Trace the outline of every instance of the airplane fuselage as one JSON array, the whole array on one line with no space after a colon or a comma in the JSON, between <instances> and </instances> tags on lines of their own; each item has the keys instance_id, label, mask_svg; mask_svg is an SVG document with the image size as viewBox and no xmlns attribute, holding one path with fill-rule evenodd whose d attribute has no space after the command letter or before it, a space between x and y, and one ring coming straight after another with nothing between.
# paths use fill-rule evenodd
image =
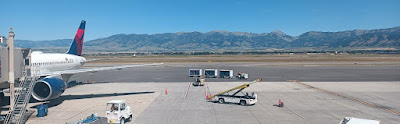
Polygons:
<instances>
[{"instance_id":1,"label":"airplane fuselage","mask_svg":"<svg viewBox=\"0 0 400 124\"><path fill-rule=\"evenodd\" d=\"M31 76L38 78L34 84L32 88L32 97L39 101L44 101L54 99L60 97L64 91L68 88L68 81L71 76L76 73L93 72L101 71L118 69L134 67L143 66L158 65L163 63L159 63L136 65L129 65L109 67L104 67L85 69L80 69L81 66L87 62L87 61L82 55L83 40L86 21L82 20L81 24L69 49L65 54L61 53L44 53L39 51L35 51L31 53ZM4 97L4 93L0 91L0 103Z\"/></svg>"},{"instance_id":2,"label":"airplane fuselage","mask_svg":"<svg viewBox=\"0 0 400 124\"><path fill-rule=\"evenodd\" d=\"M87 60L83 57L69 54L55 53L43 53L38 51L34 51L31 55L31 65L32 63L31 70L31 74L34 75L40 75L46 73L48 73L58 71L68 70L79 69L86 61Z\"/></svg>"}]
</instances>

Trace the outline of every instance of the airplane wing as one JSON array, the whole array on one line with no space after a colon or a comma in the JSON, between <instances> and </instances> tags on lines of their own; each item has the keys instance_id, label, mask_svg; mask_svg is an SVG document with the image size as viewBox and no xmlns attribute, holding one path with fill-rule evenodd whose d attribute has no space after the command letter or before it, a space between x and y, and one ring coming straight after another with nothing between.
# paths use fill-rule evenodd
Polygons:
<instances>
[{"instance_id":1,"label":"airplane wing","mask_svg":"<svg viewBox=\"0 0 400 124\"><path fill-rule=\"evenodd\" d=\"M86 62L97 61L104 60L117 59L117 57L111 57L113 58L108 58L94 59L86 60Z\"/></svg>"},{"instance_id":2,"label":"airplane wing","mask_svg":"<svg viewBox=\"0 0 400 124\"><path fill-rule=\"evenodd\" d=\"M161 65L164 63L151 63L153 64L148 64L132 65L126 65L118 66L108 67L92 68L86 68L71 70L55 71L54 72L42 73L39 75L36 76L44 76L61 75L70 75L78 73L91 72L95 72L109 70L119 70L124 68L128 68L144 66L152 66Z\"/></svg>"}]
</instances>

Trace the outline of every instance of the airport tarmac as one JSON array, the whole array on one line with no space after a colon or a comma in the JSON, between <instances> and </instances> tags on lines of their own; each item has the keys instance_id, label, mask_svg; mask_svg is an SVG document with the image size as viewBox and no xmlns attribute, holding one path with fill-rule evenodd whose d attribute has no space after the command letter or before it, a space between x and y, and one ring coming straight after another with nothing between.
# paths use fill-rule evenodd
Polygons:
<instances>
[{"instance_id":1,"label":"airport tarmac","mask_svg":"<svg viewBox=\"0 0 400 124\"><path fill-rule=\"evenodd\" d=\"M205 101L204 88L200 87L194 87L189 89L188 97L180 99L173 99L178 97L182 97L182 93L169 94L158 98L137 118L136 123L177 123L181 124L188 123L207 123L220 124L243 123L271 123L278 124L293 123L316 124L322 123L335 124L339 122L342 118L347 116L380 120L384 123L396 123L400 122L399 114L388 112L384 110L371 107L346 99L303 86L293 82L262 82L249 86L251 87L245 90L258 93L258 104L251 106L242 106L234 104L222 104ZM400 88L399 82L372 82L364 84L364 82L342 82L335 86L334 82L325 82L321 84L318 82L307 82L327 89L325 90L339 90L337 93L350 96L374 104L386 107L398 112L399 104L398 98L400 98L397 94ZM212 93L216 93L238 85L243 84L238 82L211 82L207 84ZM285 104L285 108L279 108L272 105L277 103L280 98ZM350 86L343 89L339 88L344 84ZM383 89L375 89L376 86Z\"/></svg>"},{"instance_id":2,"label":"airport tarmac","mask_svg":"<svg viewBox=\"0 0 400 124\"><path fill-rule=\"evenodd\" d=\"M118 99L125 99L133 111L133 120L127 123L148 124L159 124L210 123L214 124L243 123L272 123L277 124L296 123L311 124L328 123L337 124L344 117L355 117L379 120L386 124L395 124L400 122L400 108L400 66L391 64L383 65L372 63L360 63L356 65L352 63L292 63L288 64L276 63L185 63L181 64L166 64L162 66L130 68L117 71L105 71L101 72L76 74L70 79L84 83L68 88L61 97L49 102L49 116L41 118L35 117L35 112L26 124L56 123L63 124L85 118L94 112L101 116L105 117L106 101ZM232 79L206 78L206 85L212 94L231 88L258 78L263 78L263 82L252 84L246 91L258 93L258 104L251 106L242 106L234 104L221 104L206 101L205 87L194 87L189 84L195 79L187 76L189 68L200 68L233 69L236 73L240 71L249 73L251 79L245 80ZM286 108L280 108L273 106L280 98L284 103ZM95 65L89 63L85 67L111 66L112 64ZM35 106L41 103L29 103L29 108L35 111ZM164 94L167 88L169 94ZM288 80L298 80L298 82Z\"/></svg>"},{"instance_id":3,"label":"airport tarmac","mask_svg":"<svg viewBox=\"0 0 400 124\"><path fill-rule=\"evenodd\" d=\"M52 123L61 124L78 120L86 117L93 113L97 113L100 116L105 116L105 105L107 101L117 99L125 99L134 112L133 121L127 123L146 124L183 124L192 123L229 124L234 123L267 124L271 123L278 124L294 123L309 124L318 124L322 123L333 124L337 124L344 117L354 117L381 120L382 123L389 124L395 124L400 122L400 115L383 109L378 107L374 107L352 100L311 88L295 82L289 81L284 82L263 82L255 83L245 90L245 92L255 92L258 96L258 101L255 105L249 106L242 106L235 104L221 104L207 101L205 93L207 87L212 94L240 85L245 82L207 82L205 87L193 87L189 82L149 83L133 83L129 82L121 83L100 83L79 85L69 89L57 100L50 101L49 116L40 118L33 116L37 114L35 112L26 124ZM398 112L400 107L400 82L300 82L316 87L349 97ZM278 103L280 98L286 107L280 108L273 105ZM30 103L29 106L34 106L40 103ZM168 93L165 93L166 88Z\"/></svg>"}]
</instances>

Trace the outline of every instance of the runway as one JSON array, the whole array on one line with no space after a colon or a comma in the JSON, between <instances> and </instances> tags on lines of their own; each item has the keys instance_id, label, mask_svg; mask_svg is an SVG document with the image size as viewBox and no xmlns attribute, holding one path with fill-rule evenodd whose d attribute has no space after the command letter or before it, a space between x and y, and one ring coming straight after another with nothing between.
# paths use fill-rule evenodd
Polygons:
<instances>
[{"instance_id":1,"label":"runway","mask_svg":"<svg viewBox=\"0 0 400 124\"><path fill-rule=\"evenodd\" d=\"M194 79L188 76L188 70L193 68L198 69L233 69L236 76L237 71L244 72L249 74L249 80L261 78L265 81L285 81L289 80L310 81L319 81L323 82L334 81L400 81L400 66L396 65L387 65L383 66L379 65L360 65L362 64L355 65L352 63L346 63L342 64L332 63L317 64L313 63L289 63L289 65L280 63L267 64L259 63L188 63L186 64L164 64L163 66L130 68L117 71L107 71L92 73L94 74L89 73L79 74L72 76L71 80L74 80L82 82L92 81L99 82L184 82L193 81ZM208 78L207 81L216 82L222 82L241 81L236 79L218 79ZM85 65L88 67L105 66L103 65ZM112 64L108 64L107 66L112 66Z\"/></svg>"}]
</instances>

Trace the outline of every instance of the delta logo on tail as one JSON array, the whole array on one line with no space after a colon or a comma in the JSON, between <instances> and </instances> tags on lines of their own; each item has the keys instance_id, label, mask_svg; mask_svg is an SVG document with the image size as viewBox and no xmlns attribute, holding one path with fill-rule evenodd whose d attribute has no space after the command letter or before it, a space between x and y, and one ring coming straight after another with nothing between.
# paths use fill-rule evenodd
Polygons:
<instances>
[{"instance_id":1,"label":"delta logo on tail","mask_svg":"<svg viewBox=\"0 0 400 124\"><path fill-rule=\"evenodd\" d=\"M82 50L84 37L85 27L86 21L82 20L79 28L75 36L74 40L71 45L69 50L68 50L67 54L70 54L80 56L82 55Z\"/></svg>"}]
</instances>

